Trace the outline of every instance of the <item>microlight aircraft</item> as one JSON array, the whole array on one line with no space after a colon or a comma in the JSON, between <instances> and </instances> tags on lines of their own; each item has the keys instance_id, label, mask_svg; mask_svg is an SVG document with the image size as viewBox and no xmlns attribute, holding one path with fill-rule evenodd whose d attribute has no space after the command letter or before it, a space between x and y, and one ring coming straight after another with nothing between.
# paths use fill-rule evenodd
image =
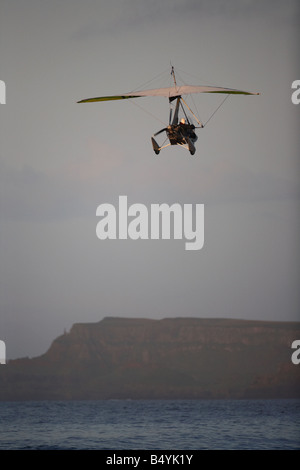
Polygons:
<instances>
[{"instance_id":1,"label":"microlight aircraft","mask_svg":"<svg viewBox=\"0 0 300 470\"><path fill-rule=\"evenodd\" d=\"M128 99L151 96L162 97L168 97L170 106L169 124L165 127L154 134L151 139L154 152L158 155L161 150L169 146L178 145L183 147L189 151L192 156L196 152L195 143L198 138L195 132L195 128L203 128L204 124L200 121L185 101L183 96L198 93L225 94L226 96L221 105L229 95L258 95L260 94L241 90L226 88L210 86L177 85L174 68L172 65L171 72L174 84L170 87L158 88L131 92L119 95L106 96L84 99L77 103L84 103L106 101ZM159 145L154 137L166 131L167 137L163 144ZM189 118L187 114L189 110L198 125L194 125L191 118ZM174 101L176 102L175 109L172 106ZM181 120L179 115L180 111L182 114ZM219 106L213 114L221 107ZM166 145L167 140L169 141Z\"/></svg>"}]
</instances>

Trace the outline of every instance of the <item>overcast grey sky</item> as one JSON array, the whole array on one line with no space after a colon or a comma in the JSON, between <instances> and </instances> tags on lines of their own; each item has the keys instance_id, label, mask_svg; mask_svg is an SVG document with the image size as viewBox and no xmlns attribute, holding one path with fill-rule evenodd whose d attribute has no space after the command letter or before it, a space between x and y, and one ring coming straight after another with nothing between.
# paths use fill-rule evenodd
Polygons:
<instances>
[{"instance_id":1,"label":"overcast grey sky","mask_svg":"<svg viewBox=\"0 0 300 470\"><path fill-rule=\"evenodd\" d=\"M107 316L126 316L156 318L186 316L276 320L299 320L299 108L291 103L291 83L299 77L299 0L177 0L80 1L76 0L2 0L0 7L0 79L5 81L7 90L6 105L0 105L1 127L1 307L0 339L5 341L8 358L39 355L46 351L54 338L77 322L96 322ZM231 96L204 129L198 129L197 153L192 157L182 148L168 148L157 157L152 150L150 137L168 121L169 106L166 99L141 98L135 102L121 101L80 105L75 102L83 98L132 91L168 69L171 61L182 78L192 85L209 84L260 92L261 96ZM128 195L129 203L203 203L205 207L205 243L201 251L185 251L183 241L100 241L96 236L96 207L103 202L117 203L119 195ZM220 102L220 98L200 95L194 100L200 116L205 122Z\"/></svg>"}]
</instances>

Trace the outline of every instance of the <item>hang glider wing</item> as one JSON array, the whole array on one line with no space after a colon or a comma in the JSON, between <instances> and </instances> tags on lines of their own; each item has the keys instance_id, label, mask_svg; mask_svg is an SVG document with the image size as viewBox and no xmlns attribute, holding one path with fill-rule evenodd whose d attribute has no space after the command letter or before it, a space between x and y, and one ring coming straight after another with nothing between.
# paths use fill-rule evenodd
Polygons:
<instances>
[{"instance_id":1,"label":"hang glider wing","mask_svg":"<svg viewBox=\"0 0 300 470\"><path fill-rule=\"evenodd\" d=\"M184 86L173 87L159 88L155 89L145 90L122 94L122 95L105 96L86 99L80 101L77 103L82 103L104 101L127 99L136 98L146 96L161 96L165 97L172 98L183 95L194 93L215 93L230 94L253 95L259 95L259 93L255 93L246 91L227 88L207 86L202 86L182 85Z\"/></svg>"}]
</instances>

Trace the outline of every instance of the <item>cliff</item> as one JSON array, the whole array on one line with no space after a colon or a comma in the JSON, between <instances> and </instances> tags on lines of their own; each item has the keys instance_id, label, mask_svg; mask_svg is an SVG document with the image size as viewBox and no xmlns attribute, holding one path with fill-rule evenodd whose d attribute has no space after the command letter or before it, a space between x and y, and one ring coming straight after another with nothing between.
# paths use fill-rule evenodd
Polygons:
<instances>
[{"instance_id":1,"label":"cliff","mask_svg":"<svg viewBox=\"0 0 300 470\"><path fill-rule=\"evenodd\" d=\"M292 353L291 344L296 339L300 339L300 322L274 322L221 319L178 318L157 320L121 318L105 318L97 323L82 323L73 325L70 332L56 338L46 353L39 357L13 360L4 366L0 366L0 400L74 399L141 398L300 398L300 366L294 365L291 360Z\"/></svg>"}]
</instances>

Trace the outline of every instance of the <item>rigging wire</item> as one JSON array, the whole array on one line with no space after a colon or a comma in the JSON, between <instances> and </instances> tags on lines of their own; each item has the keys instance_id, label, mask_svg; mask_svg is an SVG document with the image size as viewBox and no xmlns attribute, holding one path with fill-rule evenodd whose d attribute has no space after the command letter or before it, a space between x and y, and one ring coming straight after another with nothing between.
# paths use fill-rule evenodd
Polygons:
<instances>
[{"instance_id":1,"label":"rigging wire","mask_svg":"<svg viewBox=\"0 0 300 470\"><path fill-rule=\"evenodd\" d=\"M139 108L146 113L161 123L165 126L167 126L167 124L156 116L149 111L144 108L140 105L135 102L135 100L128 100L131 104Z\"/></svg>"},{"instance_id":2,"label":"rigging wire","mask_svg":"<svg viewBox=\"0 0 300 470\"><path fill-rule=\"evenodd\" d=\"M153 78L142 84L133 90L132 89L131 93L134 92L138 91L140 88L144 87L155 80L159 78L163 75L167 73L168 71L169 73L169 69L167 70L166 70L160 73Z\"/></svg>"},{"instance_id":3,"label":"rigging wire","mask_svg":"<svg viewBox=\"0 0 300 470\"><path fill-rule=\"evenodd\" d=\"M167 124L152 113L135 102L135 100L128 100L129 102L139 108L147 114L164 125L165 126L167 126ZM169 73L169 69L160 73L153 78L149 80L132 91L133 92L137 91L141 88L144 87L155 80L161 77L168 72ZM221 103L214 111L211 115L203 125L204 128L212 118L225 102L230 95L229 94L224 97ZM198 115L199 117L199 112L198 112L196 104L193 98L193 96L189 95L193 103L193 105L196 109ZM176 69L177 75L179 75L180 80L185 84L187 84L186 83L178 73L178 69ZM192 75L182 70L180 71L192 77ZM170 81L171 83L171 79L172 73L171 71L170 77ZM172 107L171 102L170 104L170 110ZM173 66L172 65L172 70L174 70ZM185 112L183 108L184 113L185 115ZM199 120L202 122L202 119ZM198 78L196 77L194 76L194 78Z\"/></svg>"},{"instance_id":4,"label":"rigging wire","mask_svg":"<svg viewBox=\"0 0 300 470\"><path fill-rule=\"evenodd\" d=\"M226 100L230 95L228 95L230 94L226 95L224 99L214 112L212 114L209 118L203 125L204 128L207 124L212 118L220 108L225 102Z\"/></svg>"},{"instance_id":5,"label":"rigging wire","mask_svg":"<svg viewBox=\"0 0 300 470\"><path fill-rule=\"evenodd\" d=\"M194 116L198 122L198 123L203 122L202 118L201 118L198 110L197 107L196 103L192 94L189 94L188 97L189 98L191 99L194 109L195 107L196 113L195 115L192 111L191 111ZM178 70L176 67L176 73L179 78L184 85L185 85L189 84L184 80L180 74L178 74ZM191 76L193 76L183 71L180 71L186 74ZM174 68L173 69L174 71Z\"/></svg>"},{"instance_id":6,"label":"rigging wire","mask_svg":"<svg viewBox=\"0 0 300 470\"><path fill-rule=\"evenodd\" d=\"M129 93L133 93L140 90L142 88L154 81L160 78L168 72L169 74L169 69L165 70L146 82L140 85ZM165 126L167 126L167 124L152 113L135 102L135 100L128 100L129 102L139 108L147 114L158 121Z\"/></svg>"},{"instance_id":7,"label":"rigging wire","mask_svg":"<svg viewBox=\"0 0 300 470\"><path fill-rule=\"evenodd\" d=\"M179 77L180 77L183 82L184 83L186 84L184 80L180 76L178 73L178 71L179 71L192 78L194 78L201 82L202 81L207 84L210 84L214 86L219 86L219 85L215 83L210 80L207 80L203 78L197 76L183 70L179 69L176 68L176 72Z\"/></svg>"},{"instance_id":8,"label":"rigging wire","mask_svg":"<svg viewBox=\"0 0 300 470\"><path fill-rule=\"evenodd\" d=\"M204 124L203 122L203 127L211 120L216 113L221 107L225 102L226 100L230 95L226 95L224 99L221 103L207 120ZM178 74L178 70L186 75L198 79L196 80L200 80L199 77L197 77L183 70L177 69L176 70L177 74L181 80L185 85L187 84L183 78ZM192 95L189 95L197 112L198 117L200 118L199 112L198 112L196 104L194 99ZM214 86L218 86L218 85L211 82ZM199 120L202 121L202 119Z\"/></svg>"}]
</instances>

